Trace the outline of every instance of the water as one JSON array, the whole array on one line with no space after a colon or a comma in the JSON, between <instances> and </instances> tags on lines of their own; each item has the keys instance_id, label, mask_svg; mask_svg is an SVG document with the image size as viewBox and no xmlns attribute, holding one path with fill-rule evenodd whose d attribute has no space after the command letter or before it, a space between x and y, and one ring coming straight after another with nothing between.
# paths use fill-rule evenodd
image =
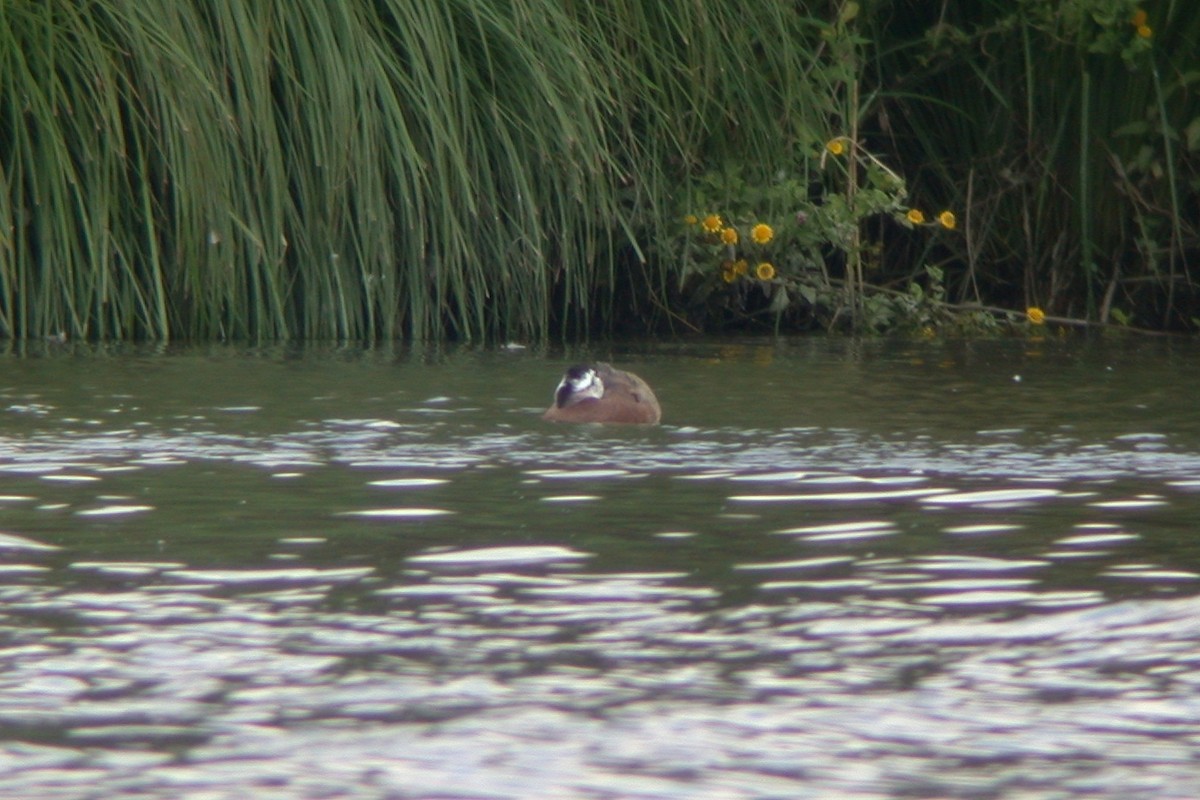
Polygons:
<instances>
[{"instance_id":1,"label":"water","mask_svg":"<svg viewBox=\"0 0 1200 800\"><path fill-rule=\"evenodd\" d=\"M1198 346L1177 340L910 343L809 340L665 343L564 353L514 349L95 349L46 345L0 361L0 797L372 798L1187 797L1200 793L1200 444ZM655 386L665 410L658 428L561 427L538 420L565 363L596 353L638 371Z\"/></svg>"}]
</instances>

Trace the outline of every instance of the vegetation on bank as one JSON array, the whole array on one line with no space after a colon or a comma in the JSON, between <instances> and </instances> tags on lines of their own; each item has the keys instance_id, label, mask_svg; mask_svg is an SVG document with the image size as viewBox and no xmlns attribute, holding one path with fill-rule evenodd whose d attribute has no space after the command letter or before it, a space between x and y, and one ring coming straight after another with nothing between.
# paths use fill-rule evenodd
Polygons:
<instances>
[{"instance_id":1,"label":"vegetation on bank","mask_svg":"<svg viewBox=\"0 0 1200 800\"><path fill-rule=\"evenodd\" d=\"M0 0L0 335L15 337L288 339L432 338L523 339L601 331L757 329L984 330L1074 319L1168 328L1196 328L1200 107L1195 97L1200 9L1179 0L1003 0L941 5L898 0L855 3L502 0L242 0L98 2Z\"/></svg>"}]
</instances>

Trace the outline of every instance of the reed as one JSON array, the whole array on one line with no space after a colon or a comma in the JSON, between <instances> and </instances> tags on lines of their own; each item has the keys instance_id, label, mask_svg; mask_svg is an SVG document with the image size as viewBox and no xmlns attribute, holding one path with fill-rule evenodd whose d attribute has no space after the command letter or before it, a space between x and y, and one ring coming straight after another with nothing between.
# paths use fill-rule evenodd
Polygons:
<instances>
[{"instance_id":1,"label":"reed","mask_svg":"<svg viewBox=\"0 0 1200 800\"><path fill-rule=\"evenodd\" d=\"M811 63L796 34L805 21L789 2L563 2L559 0L346 0L257 0L0 2L0 334L14 337L198 339L535 338L580 332L617 312L615 297L631 296L635 314L663 307L671 290L670 269L647 265L647 245L677 212L676 196L699 164L733 153L755 153L754 169L769 175L812 124Z\"/></svg>"},{"instance_id":2,"label":"reed","mask_svg":"<svg viewBox=\"0 0 1200 800\"><path fill-rule=\"evenodd\" d=\"M1068 3L1027 0L1015 5L998 1L946 7L942 16L908 18L909 27L872 30L881 43L879 73L902 77L891 87L887 106L897 161L907 166L914 197L956 197L964 235L941 251L951 298L1019 307L1041 306L1063 315L1095 320L1138 321L1142 326L1191 326L1200 309L1200 289L1188 264L1200 247L1200 229L1186 211L1196 204L1200 164L1195 157L1200 107L1195 95L1194 42L1200 33L1200 6L1178 2L1146 3L1144 9L1132 0L1078 0Z\"/></svg>"},{"instance_id":3,"label":"reed","mask_svg":"<svg viewBox=\"0 0 1200 800\"><path fill-rule=\"evenodd\" d=\"M236 0L0 1L0 336L98 339L539 339L580 334L630 319L641 332L680 320L690 268L720 285L722 273L678 248L681 216L702 204L776 227L777 270L762 311L845 303L861 317L868 285L902 286L939 265L947 298L1168 326L1200 317L1200 288L1189 260L1197 253L1200 117L1190 53L1200 33L1199 7L1174 0L1147 4L1144 36L1134 0L1029 0L946 6L941 16L891 15L891 2L837 3L823 21L789 1L604 0ZM914 207L957 209L955 234L903 243L905 181ZM825 148L845 141L849 158L831 162ZM842 282L845 298L814 299ZM857 174L859 161L889 166ZM788 225L805 208L809 223Z\"/></svg>"}]
</instances>

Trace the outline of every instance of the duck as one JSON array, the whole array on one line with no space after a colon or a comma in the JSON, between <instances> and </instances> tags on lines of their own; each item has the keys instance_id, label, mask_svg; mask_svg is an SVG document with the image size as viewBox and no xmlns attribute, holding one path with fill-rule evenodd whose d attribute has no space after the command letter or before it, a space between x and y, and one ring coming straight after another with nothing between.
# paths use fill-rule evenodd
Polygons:
<instances>
[{"instance_id":1,"label":"duck","mask_svg":"<svg viewBox=\"0 0 1200 800\"><path fill-rule=\"evenodd\" d=\"M590 364L576 364L566 370L554 393L554 402L542 415L544 420L555 422L593 423L658 424L661 419L661 408L653 391L643 379L633 373L617 369L603 361Z\"/></svg>"}]
</instances>

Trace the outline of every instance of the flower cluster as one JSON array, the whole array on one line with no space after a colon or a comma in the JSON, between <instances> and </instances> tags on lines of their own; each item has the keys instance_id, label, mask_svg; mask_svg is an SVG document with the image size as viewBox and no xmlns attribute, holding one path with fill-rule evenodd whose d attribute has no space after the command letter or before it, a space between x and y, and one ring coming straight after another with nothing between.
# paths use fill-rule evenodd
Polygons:
<instances>
[{"instance_id":1,"label":"flower cluster","mask_svg":"<svg viewBox=\"0 0 1200 800\"><path fill-rule=\"evenodd\" d=\"M761 281L772 281L777 274L775 266L769 260L760 260L751 271L749 259L739 256L738 245L743 242L743 236L736 226L727 224L719 214L710 213L702 218L692 214L686 215L683 221L689 226L698 226L709 243L724 247L727 257L720 262L720 277L726 283L731 284L743 277L754 277ZM775 235L774 229L766 223L758 222L748 229L748 240L760 249L772 241ZM757 252L761 256L766 254Z\"/></svg>"},{"instance_id":2,"label":"flower cluster","mask_svg":"<svg viewBox=\"0 0 1200 800\"><path fill-rule=\"evenodd\" d=\"M812 143L807 159L827 174L817 182L812 169L778 170L760 185L750 185L737 165L700 177L690 203L695 212L686 215L680 250L684 276L695 275L697 301L753 322L764 312L775 315L776 325L790 308L806 321L833 325L840 317L863 329L882 330L895 325L898 318L929 319L944 294L940 276L927 278L897 301L867 282L867 272L880 263L877 227L866 223L875 218L889 218L906 227L922 226L953 231L958 223L953 211L927 212L908 206L905 180L861 142L847 134ZM872 291L869 304L861 294Z\"/></svg>"},{"instance_id":3,"label":"flower cluster","mask_svg":"<svg viewBox=\"0 0 1200 800\"><path fill-rule=\"evenodd\" d=\"M1134 27L1138 36L1144 39L1149 39L1153 34L1152 28L1147 24L1148 20L1147 13L1142 9L1137 9L1130 20L1130 24Z\"/></svg>"},{"instance_id":4,"label":"flower cluster","mask_svg":"<svg viewBox=\"0 0 1200 800\"><path fill-rule=\"evenodd\" d=\"M935 221L929 222L921 209L909 208L902 219L915 226L919 225L940 226L948 230L954 230L957 224L957 220L953 212L945 210L936 215ZM825 145L825 154L822 159L827 156L840 157L849 151L847 143L851 141L847 136L838 136L828 141ZM868 159L893 178L897 185L902 185L903 181L889 169L872 156Z\"/></svg>"},{"instance_id":5,"label":"flower cluster","mask_svg":"<svg viewBox=\"0 0 1200 800\"><path fill-rule=\"evenodd\" d=\"M957 220L953 212L945 210L937 214L935 222L927 222L925 215L920 209L912 208L905 215L906 220L913 225L939 225L948 230L954 230L957 224Z\"/></svg>"}]
</instances>

